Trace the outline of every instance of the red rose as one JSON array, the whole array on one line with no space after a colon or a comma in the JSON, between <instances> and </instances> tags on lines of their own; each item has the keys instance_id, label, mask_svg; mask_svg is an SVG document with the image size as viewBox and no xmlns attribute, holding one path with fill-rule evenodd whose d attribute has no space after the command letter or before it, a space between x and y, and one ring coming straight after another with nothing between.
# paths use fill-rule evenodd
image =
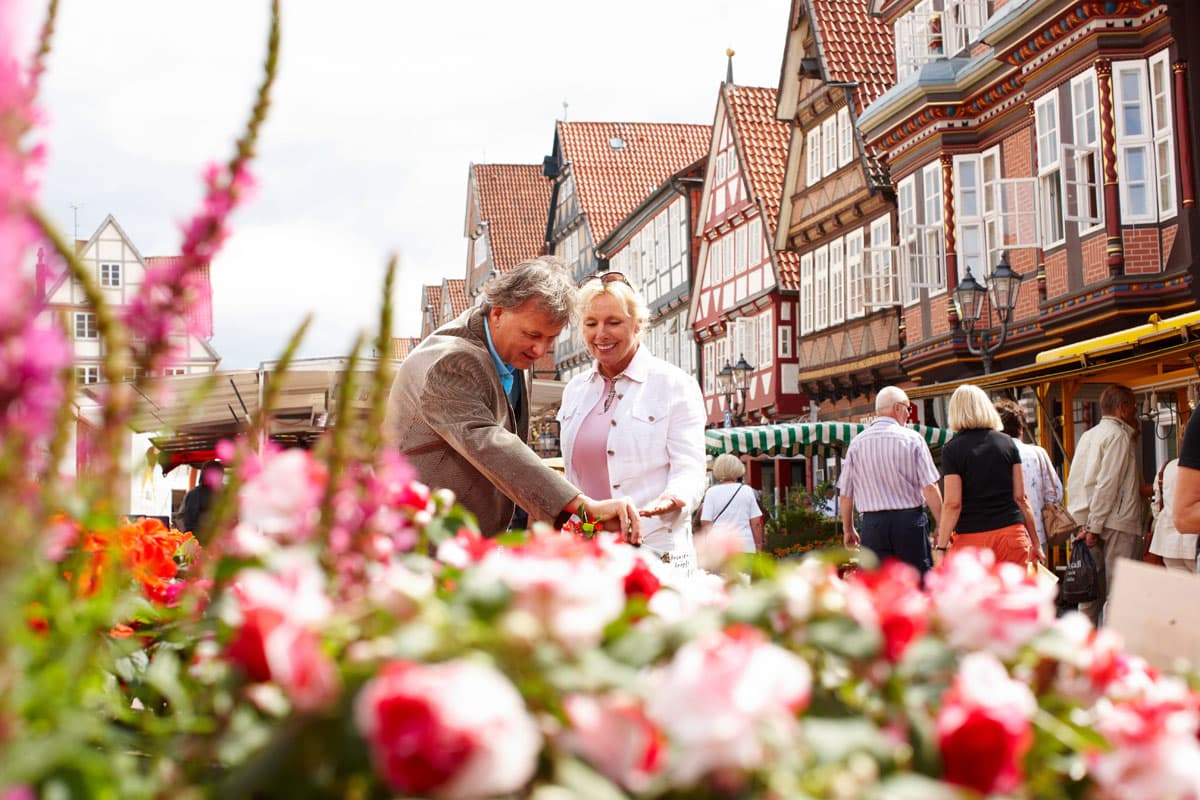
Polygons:
<instances>
[{"instance_id":1,"label":"red rose","mask_svg":"<svg viewBox=\"0 0 1200 800\"><path fill-rule=\"evenodd\" d=\"M641 558L634 560L634 566L624 579L624 589L626 597L641 596L649 600L661 587L661 583Z\"/></svg>"},{"instance_id":2,"label":"red rose","mask_svg":"<svg viewBox=\"0 0 1200 800\"><path fill-rule=\"evenodd\" d=\"M945 731L939 718L939 746L943 761L943 777L948 782L971 788L984 795L1012 792L1020 787L1022 779L1021 760L1032 744L1032 736L1027 722L995 714L992 709L959 707L953 715L954 726L947 725Z\"/></svg>"}]
</instances>

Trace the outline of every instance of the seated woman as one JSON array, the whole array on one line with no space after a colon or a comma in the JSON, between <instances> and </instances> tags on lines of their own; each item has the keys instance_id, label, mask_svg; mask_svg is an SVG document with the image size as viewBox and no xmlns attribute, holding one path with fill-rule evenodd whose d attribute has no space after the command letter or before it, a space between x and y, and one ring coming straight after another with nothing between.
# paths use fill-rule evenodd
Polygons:
<instances>
[{"instance_id":1,"label":"seated woman","mask_svg":"<svg viewBox=\"0 0 1200 800\"><path fill-rule=\"evenodd\" d=\"M949 426L956 433L943 449L944 499L935 539L934 562L936 566L949 548L979 547L991 549L999 561L1010 561L1024 566L1035 558L1044 559L1036 540L1036 525L1026 497L1020 454L1012 438L1002 432L1001 419L985 393L974 385L964 384L953 392L948 409Z\"/></svg>"},{"instance_id":2,"label":"seated woman","mask_svg":"<svg viewBox=\"0 0 1200 800\"><path fill-rule=\"evenodd\" d=\"M705 412L699 383L691 376L640 347L640 337L649 313L646 304L619 272L607 272L584 280L578 296L582 337L594 361L592 368L572 379L565 388L558 417L566 478L586 495L599 499L629 496L647 518L642 523L642 544L671 562L688 569L695 567L690 514L700 503L705 481L704 429Z\"/></svg>"}]
</instances>

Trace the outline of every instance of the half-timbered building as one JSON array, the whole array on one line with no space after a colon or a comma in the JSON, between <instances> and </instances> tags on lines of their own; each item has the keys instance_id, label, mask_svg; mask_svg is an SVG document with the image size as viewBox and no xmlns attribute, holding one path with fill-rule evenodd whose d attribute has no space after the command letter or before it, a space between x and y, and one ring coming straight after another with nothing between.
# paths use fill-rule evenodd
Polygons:
<instances>
[{"instance_id":1,"label":"half-timbered building","mask_svg":"<svg viewBox=\"0 0 1200 800\"><path fill-rule=\"evenodd\" d=\"M578 281L607 267L597 258L596 243L601 241L648 196L684 167L702 158L710 143L710 126L664 123L556 122L552 153L544 159L543 172L553 181L545 232L548 251L562 257ZM567 380L586 369L591 361L578 330L568 325L556 344L555 357L560 379Z\"/></svg>"},{"instance_id":2,"label":"half-timbered building","mask_svg":"<svg viewBox=\"0 0 1200 800\"><path fill-rule=\"evenodd\" d=\"M774 250L790 125L775 118L777 89L739 86L727 81L719 89L697 226L700 241L697 276L688 313L700 347L702 386L710 425L748 424L797 418L808 413L808 401L798 387L795 345L800 264L796 253ZM793 477L786 461L775 462L776 475L760 482L756 465L751 465L751 485L789 486ZM723 392L721 374L742 364L746 392Z\"/></svg>"},{"instance_id":3,"label":"half-timbered building","mask_svg":"<svg viewBox=\"0 0 1200 800\"><path fill-rule=\"evenodd\" d=\"M798 385L825 419L856 418L874 411L874 393L885 385L905 382L900 366L900 320L897 311L897 287L891 249L896 229L894 196L884 163L866 150L855 126L865 107L894 83L895 72L891 29L869 14L865 0L793 0L776 113L791 129L775 248L795 253L799 261L799 299L796 352Z\"/></svg>"},{"instance_id":4,"label":"half-timbered building","mask_svg":"<svg viewBox=\"0 0 1200 800\"><path fill-rule=\"evenodd\" d=\"M607 261L610 270L623 273L642 294L649 308L650 318L642 333L642 346L648 347L653 354L677 366L699 379L697 348L687 314L695 270L696 240L694 234L703 180L705 161L701 159L679 171L652 193L597 244L597 256L602 263Z\"/></svg>"},{"instance_id":5,"label":"half-timbered building","mask_svg":"<svg viewBox=\"0 0 1200 800\"><path fill-rule=\"evenodd\" d=\"M1144 322L1151 313L1167 314L1195 308L1197 226L1194 159L1197 88L1188 64L1199 15L1192 3L1137 0L870 0L871 11L893 29L898 84L869 105L859 122L866 145L888 155L898 206L899 307L907 339L902 351L903 369L918 384L959 379L982 373L980 357L968 351L964 317L974 316L954 303L954 290L968 278L985 287L1001 262L1024 276L1003 347L993 353L997 370L1029 363L1039 351ZM985 302L973 341L979 342L981 325L998 337L998 318Z\"/></svg>"}]
</instances>

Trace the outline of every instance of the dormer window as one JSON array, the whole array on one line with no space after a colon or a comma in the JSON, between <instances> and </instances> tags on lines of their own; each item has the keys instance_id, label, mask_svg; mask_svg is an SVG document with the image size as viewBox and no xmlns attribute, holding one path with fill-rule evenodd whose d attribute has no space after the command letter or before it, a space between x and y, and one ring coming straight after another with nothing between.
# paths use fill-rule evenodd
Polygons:
<instances>
[{"instance_id":1,"label":"dormer window","mask_svg":"<svg viewBox=\"0 0 1200 800\"><path fill-rule=\"evenodd\" d=\"M897 77L898 81L920 70L922 65L940 57L956 57L964 54L986 24L989 14L989 0L921 0L912 10L898 18L894 28Z\"/></svg>"}]
</instances>

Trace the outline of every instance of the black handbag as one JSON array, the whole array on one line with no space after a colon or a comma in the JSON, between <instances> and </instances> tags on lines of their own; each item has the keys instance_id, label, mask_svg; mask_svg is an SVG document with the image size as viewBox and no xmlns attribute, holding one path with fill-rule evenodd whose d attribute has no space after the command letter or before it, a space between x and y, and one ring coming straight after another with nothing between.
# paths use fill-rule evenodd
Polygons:
<instances>
[{"instance_id":1,"label":"black handbag","mask_svg":"<svg viewBox=\"0 0 1200 800\"><path fill-rule=\"evenodd\" d=\"M1060 584L1059 593L1059 601L1061 605L1072 606L1099 599L1102 593L1100 572L1090 550L1082 540L1072 542L1070 558Z\"/></svg>"}]
</instances>

